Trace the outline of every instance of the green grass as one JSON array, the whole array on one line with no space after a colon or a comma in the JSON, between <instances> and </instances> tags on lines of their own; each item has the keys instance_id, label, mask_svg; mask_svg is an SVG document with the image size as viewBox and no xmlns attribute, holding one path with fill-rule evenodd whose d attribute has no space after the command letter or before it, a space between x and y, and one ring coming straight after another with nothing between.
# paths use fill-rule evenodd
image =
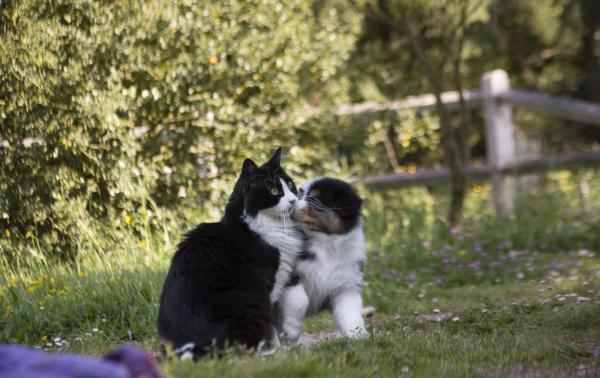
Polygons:
<instances>
[{"instance_id":1,"label":"green grass","mask_svg":"<svg viewBox=\"0 0 600 378\"><path fill-rule=\"evenodd\" d=\"M366 304L376 307L375 315L368 320L372 338L359 341L336 340L324 342L312 348L278 352L270 357L239 354L192 363L166 359L159 365L167 376L237 377L256 376L272 377L345 376L511 376L540 377L600 373L600 186L592 185L589 200L593 208L585 212L575 184L582 177L560 173L550 176L544 187L522 197L517 216L506 220L496 220L487 200L489 188L485 185L474 185L466 206L464 227L459 233L450 233L444 219L447 203L443 190L408 189L367 195L365 222L369 254L363 294ZM44 347L53 352L77 352L100 355L119 343L137 344L155 353L160 349L155 329L158 296L169 260L181 230L193 226L191 221L187 226L147 234L142 244L139 235L114 229L114 248L82 251L76 262L69 264L53 263L31 257L32 252L12 250L13 259L0 259L0 341ZM333 327L328 313L308 320L305 331L313 332ZM591 182L600 182L598 172L584 172L584 176ZM58 336L69 343L59 347L51 341Z\"/></svg>"}]
</instances>

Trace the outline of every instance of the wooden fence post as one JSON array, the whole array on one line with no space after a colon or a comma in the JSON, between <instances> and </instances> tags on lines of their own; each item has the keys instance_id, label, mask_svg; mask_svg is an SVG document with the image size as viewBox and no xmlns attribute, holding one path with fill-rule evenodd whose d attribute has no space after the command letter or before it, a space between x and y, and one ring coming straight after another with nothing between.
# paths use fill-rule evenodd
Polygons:
<instances>
[{"instance_id":1,"label":"wooden fence post","mask_svg":"<svg viewBox=\"0 0 600 378\"><path fill-rule=\"evenodd\" d=\"M481 90L483 101L485 124L487 159L487 163L492 170L491 177L493 202L498 216L503 217L509 216L514 210L515 189L513 180L509 177L502 174L501 170L505 165L515 162L515 143L512 120L512 107L508 104L499 102L497 95L510 89L508 74L502 70L494 70L483 75L481 79Z\"/></svg>"}]
</instances>

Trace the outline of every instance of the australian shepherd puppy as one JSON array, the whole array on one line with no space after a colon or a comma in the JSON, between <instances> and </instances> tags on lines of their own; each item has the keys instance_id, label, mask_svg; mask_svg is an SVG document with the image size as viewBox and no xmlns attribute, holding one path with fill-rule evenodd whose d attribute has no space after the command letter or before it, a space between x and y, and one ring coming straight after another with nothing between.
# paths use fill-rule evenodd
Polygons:
<instances>
[{"instance_id":1,"label":"australian shepherd puppy","mask_svg":"<svg viewBox=\"0 0 600 378\"><path fill-rule=\"evenodd\" d=\"M292 216L297 226L305 232L307 239L304 251L300 256L297 267L284 291L279 304L280 314L280 331L286 344L294 344L301 334L304 318L324 310L330 311L340 332L347 337L363 337L367 335L362 314L361 286L363 265L365 260L365 240L362 228L361 211L362 200L350 185L342 181L330 178L316 178L304 184L299 190Z\"/></svg>"}]
</instances>

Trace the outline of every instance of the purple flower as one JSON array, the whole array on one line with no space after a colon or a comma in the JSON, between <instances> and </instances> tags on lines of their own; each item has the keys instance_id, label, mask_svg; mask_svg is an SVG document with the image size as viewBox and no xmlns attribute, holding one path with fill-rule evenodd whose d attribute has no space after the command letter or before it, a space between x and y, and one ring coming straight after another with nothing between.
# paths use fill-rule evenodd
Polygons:
<instances>
[{"instance_id":1,"label":"purple flower","mask_svg":"<svg viewBox=\"0 0 600 378\"><path fill-rule=\"evenodd\" d=\"M427 250L429 249L431 245L431 241L429 240L424 240L422 243L422 247Z\"/></svg>"},{"instance_id":2,"label":"purple flower","mask_svg":"<svg viewBox=\"0 0 600 378\"><path fill-rule=\"evenodd\" d=\"M415 282L416 280L416 274L414 273L410 273L407 277L407 281L411 283Z\"/></svg>"},{"instance_id":3,"label":"purple flower","mask_svg":"<svg viewBox=\"0 0 600 378\"><path fill-rule=\"evenodd\" d=\"M493 261L491 264L491 265L493 268L497 268L501 266L503 264L499 261Z\"/></svg>"},{"instance_id":4,"label":"purple flower","mask_svg":"<svg viewBox=\"0 0 600 378\"><path fill-rule=\"evenodd\" d=\"M441 278L437 278L435 282L438 286L443 286L445 284L445 280L444 279L440 277Z\"/></svg>"},{"instance_id":5,"label":"purple flower","mask_svg":"<svg viewBox=\"0 0 600 378\"><path fill-rule=\"evenodd\" d=\"M482 246L479 242L476 242L473 246L473 250L478 253L481 253L483 251L483 247Z\"/></svg>"},{"instance_id":6,"label":"purple flower","mask_svg":"<svg viewBox=\"0 0 600 378\"><path fill-rule=\"evenodd\" d=\"M511 251L510 253L509 251L508 257L510 261L515 261L519 260L521 256L520 255L519 253L515 251Z\"/></svg>"},{"instance_id":7,"label":"purple flower","mask_svg":"<svg viewBox=\"0 0 600 378\"><path fill-rule=\"evenodd\" d=\"M503 240L503 241L497 244L496 249L501 250L507 249L510 245L510 244L507 240Z\"/></svg>"},{"instance_id":8,"label":"purple flower","mask_svg":"<svg viewBox=\"0 0 600 378\"><path fill-rule=\"evenodd\" d=\"M443 245L438 251L439 255L444 255L453 250L453 247L449 245Z\"/></svg>"},{"instance_id":9,"label":"purple flower","mask_svg":"<svg viewBox=\"0 0 600 378\"><path fill-rule=\"evenodd\" d=\"M447 258L442 259L442 264L445 265L450 265L454 263L456 261L452 258L445 257Z\"/></svg>"},{"instance_id":10,"label":"purple flower","mask_svg":"<svg viewBox=\"0 0 600 378\"><path fill-rule=\"evenodd\" d=\"M566 264L561 263L559 262L553 261L547 264L547 268L553 270L561 270L566 268Z\"/></svg>"},{"instance_id":11,"label":"purple flower","mask_svg":"<svg viewBox=\"0 0 600 378\"><path fill-rule=\"evenodd\" d=\"M473 261L468 264L468 268L473 270L477 270L481 268L480 267L481 263L478 261Z\"/></svg>"}]
</instances>

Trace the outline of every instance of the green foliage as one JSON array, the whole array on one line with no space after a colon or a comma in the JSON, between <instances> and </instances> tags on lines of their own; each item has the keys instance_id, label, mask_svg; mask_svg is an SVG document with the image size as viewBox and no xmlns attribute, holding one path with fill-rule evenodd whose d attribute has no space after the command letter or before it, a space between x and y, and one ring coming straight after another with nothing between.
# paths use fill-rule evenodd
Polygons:
<instances>
[{"instance_id":1,"label":"green foliage","mask_svg":"<svg viewBox=\"0 0 600 378\"><path fill-rule=\"evenodd\" d=\"M150 231L188 223L192 208L201 210L205 219L216 218L244 156L262 160L277 146L287 147L286 169L299 181L316 174L336 175L385 173L393 169L413 171L417 165L437 165L443 158L438 118L430 112L377 114L338 118L326 112L314 118L306 116L308 107L326 108L366 100L389 100L432 91L421 60L416 54L405 25L412 24L444 90L478 87L481 73L494 68L508 69L513 85L566 94L579 92L579 76L600 67L593 39L598 26L594 0L476 1L438 0L434 1L366 0L349 4L343 0L282 2L275 0L213 2L151 0L100 2L56 0L0 1L0 233L0 249L14 258L48 255L66 257L91 248L109 252L122 236L106 235L100 225L111 222L123 233L146 241ZM516 111L515 122L521 128L546 136L545 150L591 144L593 132ZM465 137L466 155L481 159L484 151L481 116L472 110L462 122L452 121ZM462 79L456 80L456 58Z\"/></svg>"},{"instance_id":2,"label":"green foliage","mask_svg":"<svg viewBox=\"0 0 600 378\"><path fill-rule=\"evenodd\" d=\"M123 217L150 218L149 226L162 226L161 212L182 203L207 209L221 204L243 157L262 158L278 145L289 146L300 138L293 112L305 106L317 88L331 79L348 55L358 29L357 16L340 2L297 1L282 3L273 0L200 3L193 1L134 1L98 2L94 1L10 1L1 7L0 54L0 143L0 229L17 242L10 250L32 249L34 239L52 246L51 254L63 257L87 244L98 222L123 222ZM305 163L315 163L316 155L304 154Z\"/></svg>"}]
</instances>

